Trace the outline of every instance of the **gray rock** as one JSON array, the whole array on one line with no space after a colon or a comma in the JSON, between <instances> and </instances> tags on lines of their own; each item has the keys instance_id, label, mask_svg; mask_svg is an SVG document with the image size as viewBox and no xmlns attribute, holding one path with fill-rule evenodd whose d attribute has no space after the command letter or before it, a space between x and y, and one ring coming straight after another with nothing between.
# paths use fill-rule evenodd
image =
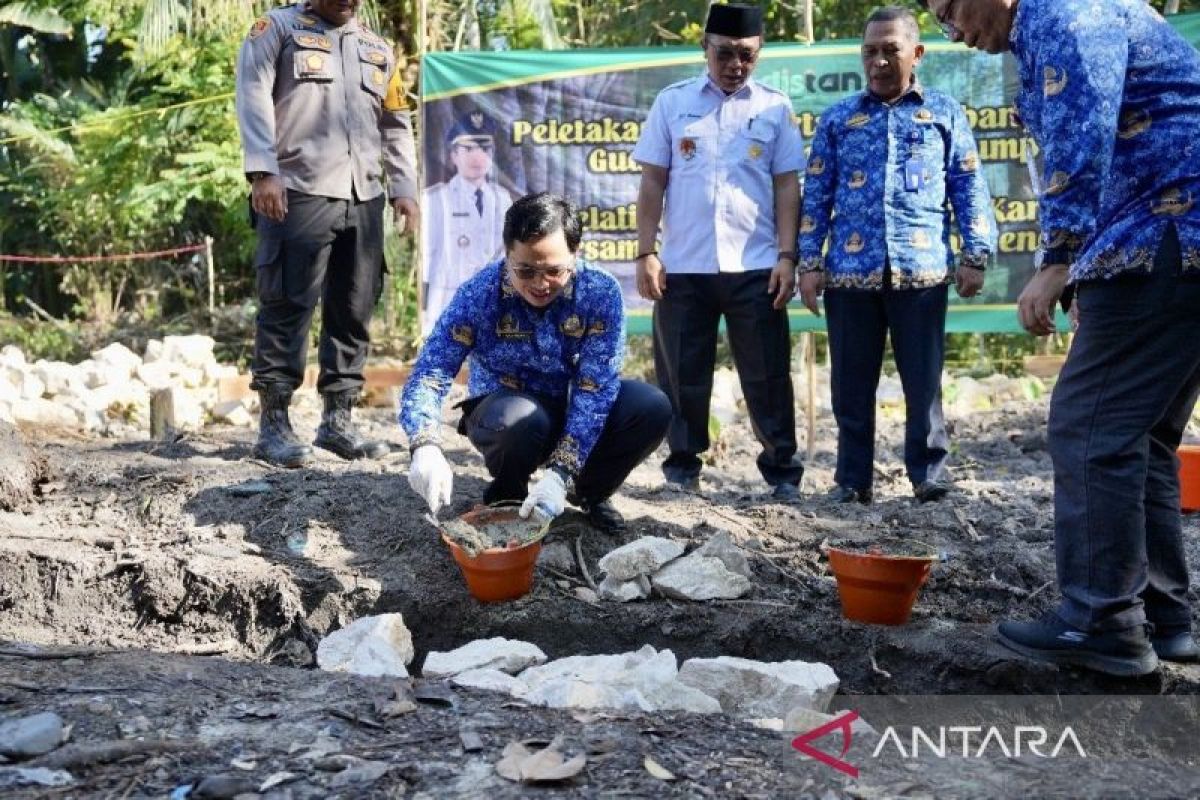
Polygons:
<instances>
[{"instance_id":1,"label":"gray rock","mask_svg":"<svg viewBox=\"0 0 1200 800\"><path fill-rule=\"evenodd\" d=\"M799 707L822 712L826 710L839 684L837 676L828 665L800 661L762 662L736 657L722 656L717 658L690 659L681 666L679 676L681 682L717 699L723 711L731 715L785 719L790 712Z\"/></svg>"},{"instance_id":2,"label":"gray rock","mask_svg":"<svg viewBox=\"0 0 1200 800\"><path fill-rule=\"evenodd\" d=\"M719 530L703 545L695 551L695 555L719 559L727 569L748 578L752 578L753 574L747 558L733 541L729 531Z\"/></svg>"},{"instance_id":3,"label":"gray rock","mask_svg":"<svg viewBox=\"0 0 1200 800\"><path fill-rule=\"evenodd\" d=\"M728 569L720 559L693 554L684 558L673 561L651 576L654 590L667 597L690 600L733 599L742 596L751 589L751 583L746 577Z\"/></svg>"},{"instance_id":4,"label":"gray rock","mask_svg":"<svg viewBox=\"0 0 1200 800\"><path fill-rule=\"evenodd\" d=\"M575 571L575 561L570 547L566 542L554 541L545 544L539 554L537 563L541 566L548 567L558 571L570 574Z\"/></svg>"},{"instance_id":5,"label":"gray rock","mask_svg":"<svg viewBox=\"0 0 1200 800\"><path fill-rule=\"evenodd\" d=\"M506 673L513 674L533 665L544 663L547 659L546 654L535 645L526 642L495 637L488 639L475 640L450 652L430 652L423 665L422 675L427 678L452 676L469 670L482 669L496 669Z\"/></svg>"},{"instance_id":6,"label":"gray rock","mask_svg":"<svg viewBox=\"0 0 1200 800\"><path fill-rule=\"evenodd\" d=\"M16 759L30 758L48 753L56 748L62 743L64 736L63 720L56 714L51 712L43 712L30 716L8 721L0 725L0 755Z\"/></svg>"},{"instance_id":7,"label":"gray rock","mask_svg":"<svg viewBox=\"0 0 1200 800\"><path fill-rule=\"evenodd\" d=\"M600 599L619 602L627 602L646 598L650 595L651 587L649 579L644 574L630 581L621 581L614 579L611 575L607 575L598 586L597 593Z\"/></svg>"},{"instance_id":8,"label":"gray rock","mask_svg":"<svg viewBox=\"0 0 1200 800\"><path fill-rule=\"evenodd\" d=\"M28 786L36 786L55 787L66 786L74 782L74 778L68 771L43 768L28 768L6 767L0 769L0 789L18 788Z\"/></svg>"},{"instance_id":9,"label":"gray rock","mask_svg":"<svg viewBox=\"0 0 1200 800\"><path fill-rule=\"evenodd\" d=\"M613 550L600 559L599 568L617 581L629 581L641 576L653 573L683 553L684 549L682 544L665 538L647 536L634 541Z\"/></svg>"},{"instance_id":10,"label":"gray rock","mask_svg":"<svg viewBox=\"0 0 1200 800\"><path fill-rule=\"evenodd\" d=\"M228 800L242 794L255 792L258 784L251 778L243 775L231 774L220 774L204 777L188 796L190 798L199 798L209 800Z\"/></svg>"}]
</instances>

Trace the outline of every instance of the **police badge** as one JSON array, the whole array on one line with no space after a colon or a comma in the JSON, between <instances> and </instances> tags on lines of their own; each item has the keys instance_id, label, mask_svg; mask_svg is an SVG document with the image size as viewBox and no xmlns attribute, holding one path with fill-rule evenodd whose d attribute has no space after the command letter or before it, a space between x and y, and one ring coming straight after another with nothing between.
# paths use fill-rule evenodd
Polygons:
<instances>
[{"instance_id":1,"label":"police badge","mask_svg":"<svg viewBox=\"0 0 1200 800\"><path fill-rule=\"evenodd\" d=\"M695 140L689 137L685 137L681 139L679 146L680 153L683 159L689 161L695 156L696 150L696 144Z\"/></svg>"}]
</instances>

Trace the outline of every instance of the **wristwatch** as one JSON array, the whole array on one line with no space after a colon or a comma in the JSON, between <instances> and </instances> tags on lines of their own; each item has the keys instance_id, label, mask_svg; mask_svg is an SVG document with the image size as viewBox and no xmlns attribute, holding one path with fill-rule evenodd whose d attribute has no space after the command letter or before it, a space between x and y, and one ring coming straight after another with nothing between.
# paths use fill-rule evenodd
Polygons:
<instances>
[{"instance_id":1,"label":"wristwatch","mask_svg":"<svg viewBox=\"0 0 1200 800\"><path fill-rule=\"evenodd\" d=\"M782 250L778 252L777 258L780 260L786 259L791 261L794 266L798 263L798 259L796 251L792 250Z\"/></svg>"},{"instance_id":2,"label":"wristwatch","mask_svg":"<svg viewBox=\"0 0 1200 800\"><path fill-rule=\"evenodd\" d=\"M261 178L271 175L271 173L260 171L246 173L248 180L252 183Z\"/></svg>"},{"instance_id":3,"label":"wristwatch","mask_svg":"<svg viewBox=\"0 0 1200 800\"><path fill-rule=\"evenodd\" d=\"M971 268L981 271L985 271L989 260L989 255L985 252L978 252L972 253L964 252L959 255L958 262L959 266Z\"/></svg>"}]
</instances>

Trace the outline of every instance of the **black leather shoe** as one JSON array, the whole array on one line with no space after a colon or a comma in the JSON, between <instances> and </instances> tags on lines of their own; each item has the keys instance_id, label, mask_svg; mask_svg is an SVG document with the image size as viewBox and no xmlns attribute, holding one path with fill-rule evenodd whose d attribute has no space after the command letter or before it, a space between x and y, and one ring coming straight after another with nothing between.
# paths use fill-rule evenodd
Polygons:
<instances>
[{"instance_id":1,"label":"black leather shoe","mask_svg":"<svg viewBox=\"0 0 1200 800\"><path fill-rule=\"evenodd\" d=\"M324 411L314 444L347 460L366 458L375 459L383 457L391 451L385 442L364 439L352 422L351 414L358 395L356 389L340 392L329 392L324 394Z\"/></svg>"},{"instance_id":2,"label":"black leather shoe","mask_svg":"<svg viewBox=\"0 0 1200 800\"><path fill-rule=\"evenodd\" d=\"M855 502L866 505L872 502L872 493L868 490L859 490L848 486L840 485L836 485L827 495L827 499L836 503L850 503Z\"/></svg>"},{"instance_id":3,"label":"black leather shoe","mask_svg":"<svg viewBox=\"0 0 1200 800\"><path fill-rule=\"evenodd\" d=\"M665 487L672 490L694 493L700 492L700 485L699 476L695 475L666 474Z\"/></svg>"},{"instance_id":4,"label":"black leather shoe","mask_svg":"<svg viewBox=\"0 0 1200 800\"><path fill-rule=\"evenodd\" d=\"M771 493L771 501L777 503L783 503L787 504L799 502L801 496L798 486L790 483L782 483L774 486Z\"/></svg>"},{"instance_id":5,"label":"black leather shoe","mask_svg":"<svg viewBox=\"0 0 1200 800\"><path fill-rule=\"evenodd\" d=\"M615 507L609 499L592 504L584 502L580 504L591 526L606 534L617 534L624 533L626 529L626 523L624 517Z\"/></svg>"},{"instance_id":6,"label":"black leather shoe","mask_svg":"<svg viewBox=\"0 0 1200 800\"><path fill-rule=\"evenodd\" d=\"M1200 660L1200 648L1190 630L1183 630L1172 633L1154 633L1149 639L1155 652L1160 659L1175 662L1192 662Z\"/></svg>"},{"instance_id":7,"label":"black leather shoe","mask_svg":"<svg viewBox=\"0 0 1200 800\"><path fill-rule=\"evenodd\" d=\"M921 483L914 488L914 496L920 503L937 502L944 498L949 493L950 487L948 482L936 480L928 480Z\"/></svg>"},{"instance_id":8,"label":"black leather shoe","mask_svg":"<svg viewBox=\"0 0 1200 800\"><path fill-rule=\"evenodd\" d=\"M311 448L299 440L291 426L289 415L289 408L293 393L291 388L277 384L271 384L259 389L260 409L259 433L253 452L254 457L272 464L287 468L299 468L307 463L311 454Z\"/></svg>"},{"instance_id":9,"label":"black leather shoe","mask_svg":"<svg viewBox=\"0 0 1200 800\"><path fill-rule=\"evenodd\" d=\"M1024 622L1004 621L998 625L998 640L1011 650L1034 659L1060 665L1081 667L1120 677L1134 677L1148 674L1157 669L1159 661L1143 624L1124 629L1091 633L1073 628L1051 611L1040 620Z\"/></svg>"}]
</instances>

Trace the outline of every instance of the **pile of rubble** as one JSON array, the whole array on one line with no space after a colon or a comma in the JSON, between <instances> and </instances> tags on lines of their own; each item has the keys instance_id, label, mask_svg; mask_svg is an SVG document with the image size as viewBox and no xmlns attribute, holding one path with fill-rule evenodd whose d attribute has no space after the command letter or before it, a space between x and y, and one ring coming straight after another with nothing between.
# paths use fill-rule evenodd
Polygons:
<instances>
[{"instance_id":1,"label":"pile of rubble","mask_svg":"<svg viewBox=\"0 0 1200 800\"><path fill-rule=\"evenodd\" d=\"M728 656L689 659L678 665L674 653L647 645L634 652L604 655L572 656L550 661L542 650L532 643L497 637L473 641L450 652L429 652L420 673L426 679L445 679L459 686L499 692L531 704L558 708L630 710L644 712L669 711L729 714L777 729L799 712L826 712L840 682L829 665L799 661L763 662ZM409 677L406 667L414 658L411 638L399 613L362 618L325 638L318 647L318 664L322 669L374 676Z\"/></svg>"},{"instance_id":2,"label":"pile of rubble","mask_svg":"<svg viewBox=\"0 0 1200 800\"><path fill-rule=\"evenodd\" d=\"M238 378L237 367L219 364L214 355L214 339L204 335L189 335L150 341L141 357L120 343L110 344L79 364L41 360L29 363L21 350L11 344L0 349L0 421L39 427L58 427L112 435L123 435L151 429L152 418L166 428L178 430L197 429L211 419L247 426L253 421L245 400L219 402L218 385L223 379Z\"/></svg>"}]
</instances>

